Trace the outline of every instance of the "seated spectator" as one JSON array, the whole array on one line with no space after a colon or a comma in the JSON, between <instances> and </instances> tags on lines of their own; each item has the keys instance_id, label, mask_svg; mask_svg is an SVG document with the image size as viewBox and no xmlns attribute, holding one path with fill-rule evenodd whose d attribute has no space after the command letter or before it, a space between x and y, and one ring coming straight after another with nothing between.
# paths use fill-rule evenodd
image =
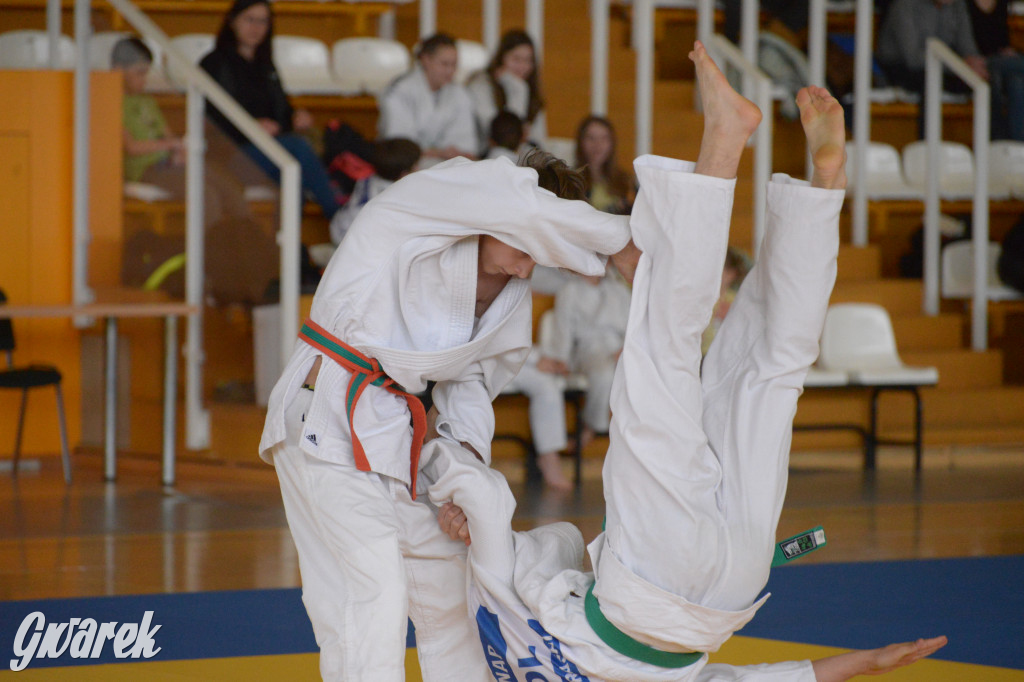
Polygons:
<instances>
[{"instance_id":1,"label":"seated spectator","mask_svg":"<svg viewBox=\"0 0 1024 682\"><path fill-rule=\"evenodd\" d=\"M609 120L600 116L592 115L585 118L579 125L576 138L576 166L581 170L587 183L587 200L594 207L606 212L617 214L629 214L635 194L635 183L630 173L618 166L616 159L616 136L614 128Z\"/></svg>"},{"instance_id":2,"label":"seated spectator","mask_svg":"<svg viewBox=\"0 0 1024 682\"><path fill-rule=\"evenodd\" d=\"M945 43L962 58L977 73L984 78L988 78L987 68L972 34L969 14L964 0L892 0L880 29L877 42L876 59L890 84L924 96L926 45L928 38L937 38ZM967 92L967 87L958 77L946 72L943 88L950 92ZM923 124L923 107L920 123Z\"/></svg>"},{"instance_id":3,"label":"seated spectator","mask_svg":"<svg viewBox=\"0 0 1024 682\"><path fill-rule=\"evenodd\" d=\"M467 89L473 102L481 149L487 148L490 123L501 110L508 110L520 117L526 128L525 138L542 147L546 138L546 127L543 113L544 101L540 89L534 45L530 35L519 29L507 32L502 38L495 54L487 68L473 76L467 84Z\"/></svg>"},{"instance_id":4,"label":"seated spectator","mask_svg":"<svg viewBox=\"0 0 1024 682\"><path fill-rule=\"evenodd\" d=\"M489 127L489 143L486 158L491 159L505 156L515 163L519 157L519 151L524 141L524 127L521 119L515 114L504 109L495 116Z\"/></svg>"},{"instance_id":5,"label":"seated spectator","mask_svg":"<svg viewBox=\"0 0 1024 682\"><path fill-rule=\"evenodd\" d=\"M308 111L293 109L282 87L272 56L273 14L269 0L235 0L224 18L213 50L201 60L200 65L219 84L271 135L300 162L302 187L312 194L326 218L330 219L341 205L339 194L330 181L325 168L307 140L296 132L312 128L313 120ZM214 106L208 105L207 114L214 124L241 148L274 182L279 182L280 172L276 165L258 149Z\"/></svg>"},{"instance_id":6,"label":"seated spectator","mask_svg":"<svg viewBox=\"0 0 1024 682\"><path fill-rule=\"evenodd\" d=\"M597 434L607 432L610 418L609 400L615 365L622 347L629 310L630 290L618 272L611 269L602 277L573 276L555 295L554 322L551 337L543 348L535 347L527 361L507 388L528 395L530 424L538 466L546 484L558 490L570 489L571 485L561 468L560 454L569 444L566 435L564 384L560 379L572 372L584 375L587 380L586 400L579 418L583 420L582 439L575 446L584 449Z\"/></svg>"},{"instance_id":7,"label":"seated spectator","mask_svg":"<svg viewBox=\"0 0 1024 682\"><path fill-rule=\"evenodd\" d=\"M457 53L454 39L447 34L439 33L424 40L417 54L417 61L412 70L392 83L380 98L380 116L378 130L380 139L402 137L414 141L421 147L423 156L422 165L429 165L458 156L474 158L479 150L471 101L464 88L453 81L457 65Z\"/></svg>"},{"instance_id":8,"label":"seated spectator","mask_svg":"<svg viewBox=\"0 0 1024 682\"><path fill-rule=\"evenodd\" d=\"M163 115L154 97L144 93L145 81L153 60L152 52L138 37L129 37L116 42L111 54L111 67L122 73L124 78L123 115L124 177L126 182L140 182L156 186L168 191L174 199L183 199L185 195L185 147L182 139L171 135ZM244 186L213 156L205 160L204 203L204 217L206 225L212 225L226 218L247 217L251 214L243 198Z\"/></svg>"},{"instance_id":9,"label":"seated spectator","mask_svg":"<svg viewBox=\"0 0 1024 682\"><path fill-rule=\"evenodd\" d=\"M972 22L973 34L981 55L985 58L991 86L991 138L1024 141L1024 57L1010 45L1008 21L1008 0L972 0L967 3Z\"/></svg>"},{"instance_id":10,"label":"seated spectator","mask_svg":"<svg viewBox=\"0 0 1024 682\"><path fill-rule=\"evenodd\" d=\"M395 182L413 171L421 155L421 148L409 139L396 138L378 141L374 147L374 174L356 182L351 197L344 207L336 213L330 224L331 241L336 246L340 243L358 214L367 203Z\"/></svg>"}]
</instances>

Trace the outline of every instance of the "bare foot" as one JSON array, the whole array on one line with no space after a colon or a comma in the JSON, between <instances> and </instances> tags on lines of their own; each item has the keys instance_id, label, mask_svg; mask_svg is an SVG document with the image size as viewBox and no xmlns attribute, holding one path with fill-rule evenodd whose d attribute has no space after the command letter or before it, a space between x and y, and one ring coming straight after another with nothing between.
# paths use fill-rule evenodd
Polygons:
<instances>
[{"instance_id":1,"label":"bare foot","mask_svg":"<svg viewBox=\"0 0 1024 682\"><path fill-rule=\"evenodd\" d=\"M842 189L846 187L845 160L845 124L842 106L825 88L812 86L803 88L798 92L796 99L812 160L813 170L811 182L812 186L828 189Z\"/></svg>"},{"instance_id":2,"label":"bare foot","mask_svg":"<svg viewBox=\"0 0 1024 682\"><path fill-rule=\"evenodd\" d=\"M596 437L595 430L589 427L584 427L582 430L579 446L581 450L585 449Z\"/></svg>"},{"instance_id":3,"label":"bare foot","mask_svg":"<svg viewBox=\"0 0 1024 682\"><path fill-rule=\"evenodd\" d=\"M696 41L689 57L694 62L704 115L704 130L695 173L730 179L736 177L739 161L747 141L759 125L762 115L757 106L734 90L700 41Z\"/></svg>"},{"instance_id":4,"label":"bare foot","mask_svg":"<svg viewBox=\"0 0 1024 682\"><path fill-rule=\"evenodd\" d=\"M565 477L561 464L559 452L551 452L537 455L537 464L544 480L545 484L556 490L560 490L564 491L571 490L573 486L572 482Z\"/></svg>"}]
</instances>

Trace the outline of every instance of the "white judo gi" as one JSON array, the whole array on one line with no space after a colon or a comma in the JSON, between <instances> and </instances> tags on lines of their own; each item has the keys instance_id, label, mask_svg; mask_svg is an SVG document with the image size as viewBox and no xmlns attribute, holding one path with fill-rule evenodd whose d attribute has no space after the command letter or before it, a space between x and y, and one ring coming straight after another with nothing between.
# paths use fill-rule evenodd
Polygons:
<instances>
[{"instance_id":1,"label":"white judo gi","mask_svg":"<svg viewBox=\"0 0 1024 682\"><path fill-rule=\"evenodd\" d=\"M583 374L587 380L587 397L582 416L585 424L598 433L608 432L609 423L609 402L612 382L618 354L622 347L628 319L631 290L616 272L610 272L604 276L596 286L580 278L574 278L555 294L554 321L551 347L544 350L553 358L566 363L573 372Z\"/></svg>"},{"instance_id":2,"label":"white judo gi","mask_svg":"<svg viewBox=\"0 0 1024 682\"><path fill-rule=\"evenodd\" d=\"M378 124L379 139L406 138L416 142L423 150L453 147L474 156L480 152L472 103L463 86L453 83L446 84L436 92L431 90L422 68L417 63L412 70L392 83L379 99L380 112Z\"/></svg>"},{"instance_id":3,"label":"white judo gi","mask_svg":"<svg viewBox=\"0 0 1024 682\"><path fill-rule=\"evenodd\" d=\"M605 271L603 255L620 251L630 239L627 219L603 214L582 201L565 201L538 187L536 170L516 167L506 159L476 162L456 159L399 180L363 208L327 267L312 303L311 319L337 338L381 363L386 373L409 392L419 393L433 380L438 432L455 442L469 442L488 463L495 421L491 402L524 360L530 345L531 299L528 280L511 280L479 319L475 319L478 235L487 234L531 255L537 262L594 274ZM473 627L465 617L465 546L441 533L425 495L417 502L410 498L410 412L406 400L375 385L367 387L353 412L353 425L365 451L370 471L357 470L346 409L346 388L351 374L338 363L324 359L312 393L300 387L321 350L300 341L271 395L259 454L276 466L290 528L298 550L305 602L321 651L321 672L326 679L387 681L403 679L407 614L417 626L417 645L425 680L473 681L487 677Z\"/></svg>"},{"instance_id":4,"label":"white judo gi","mask_svg":"<svg viewBox=\"0 0 1024 682\"><path fill-rule=\"evenodd\" d=\"M534 447L537 453L559 452L567 447L565 408L565 378L560 375L543 372L536 366L542 356L564 362L573 372L586 377L586 399L581 416L584 423L597 433L607 433L609 424L609 401L618 352L622 347L629 312L630 289L617 273L608 273L595 285L578 277L571 277L556 293L550 338L542 339L542 345L534 347L527 361L507 388L525 394L529 399L529 419Z\"/></svg>"},{"instance_id":5,"label":"white judo gi","mask_svg":"<svg viewBox=\"0 0 1024 682\"><path fill-rule=\"evenodd\" d=\"M662 667L617 653L596 634L585 614L585 595L592 588L604 617L630 638L666 653L712 652L749 621L767 597L758 597L767 581L786 484L792 420L807 368L813 363L835 275L842 190L819 190L779 175L768 186L767 228L759 262L749 274L701 370L700 338L718 295L735 181L692 174L692 164L645 156L635 163L641 190L631 221L634 241L643 252L636 273L627 335L613 390L611 437L603 473L607 513L606 529L589 547L595 575L580 572L583 551L581 533L569 524L556 524L525 533L509 532L514 501L501 474L479 466L464 450L435 440L426 451L434 501L453 499L466 513L473 542L470 551L470 607L494 678L504 680L628 680L632 681L747 680L811 682L815 677L810 661L743 667L708 665L706 653L685 667Z\"/></svg>"}]
</instances>

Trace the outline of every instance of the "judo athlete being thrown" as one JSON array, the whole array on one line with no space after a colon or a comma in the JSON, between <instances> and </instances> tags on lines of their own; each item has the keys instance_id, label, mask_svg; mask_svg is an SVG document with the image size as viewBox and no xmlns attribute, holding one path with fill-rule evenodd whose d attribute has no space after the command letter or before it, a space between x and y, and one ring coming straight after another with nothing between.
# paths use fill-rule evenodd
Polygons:
<instances>
[{"instance_id":1,"label":"judo athlete being thrown","mask_svg":"<svg viewBox=\"0 0 1024 682\"><path fill-rule=\"evenodd\" d=\"M566 166L549 155L532 157L537 168L518 167L506 159L476 162L455 159L404 177L363 207L325 271L294 352L271 395L259 453L276 467L288 522L298 553L304 601L320 650L320 673L328 680L387 682L404 680L407 623L410 617L417 628L417 652L425 682L483 682L489 675L473 622L466 618L466 545L443 534L425 492L418 454L430 420L431 433L471 449L488 464L494 428L492 400L516 373L530 350L532 318L529 277L535 262L595 276L605 273L605 254L631 253L628 218L601 213L581 200L584 191ZM429 381L436 382L429 416L414 394L424 391Z\"/></svg>"},{"instance_id":2,"label":"judo athlete being thrown","mask_svg":"<svg viewBox=\"0 0 1024 682\"><path fill-rule=\"evenodd\" d=\"M818 660L739 667L707 663L707 657L749 621L768 596L757 598L767 582L786 485L792 421L806 371L816 358L819 338L836 273L839 213L844 194L844 132L841 106L822 88L804 89L796 98L815 165L811 184L775 175L767 193L767 228L758 263L746 279L701 369L701 337L719 293L738 160L761 115L757 107L734 92L699 42L693 52L706 120L697 165L653 156L640 157L635 164L641 190L631 218L632 239L640 250L625 343L613 383L610 443L602 472L607 509L606 530L588 546L595 573L581 573L582 537L575 527L564 522L517 534L509 530L514 502L504 478L446 439L430 441L423 454L431 463L423 472L436 480L429 494L442 507L439 522L449 532L471 534L469 603L495 680L726 681L828 682L903 666L940 648L944 637Z\"/></svg>"}]
</instances>

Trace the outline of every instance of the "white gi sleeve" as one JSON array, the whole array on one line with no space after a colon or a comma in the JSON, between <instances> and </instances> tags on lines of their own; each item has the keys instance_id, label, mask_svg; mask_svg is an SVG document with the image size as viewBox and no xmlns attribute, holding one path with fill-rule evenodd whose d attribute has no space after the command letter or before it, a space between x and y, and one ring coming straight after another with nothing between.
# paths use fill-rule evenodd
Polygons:
<instances>
[{"instance_id":1,"label":"white gi sleeve","mask_svg":"<svg viewBox=\"0 0 1024 682\"><path fill-rule=\"evenodd\" d=\"M722 664L709 664L697 675L697 682L817 682L811 661L803 661L790 661L773 664L763 664L747 666L733 666Z\"/></svg>"},{"instance_id":2,"label":"white gi sleeve","mask_svg":"<svg viewBox=\"0 0 1024 682\"><path fill-rule=\"evenodd\" d=\"M478 368L475 372L457 381L445 381L437 383L432 393L434 404L438 412L436 427L439 434L457 442L466 443L473 447L487 465L491 464L491 451L490 447L495 427L495 419L490 396L485 385L482 372Z\"/></svg>"},{"instance_id":3,"label":"white gi sleeve","mask_svg":"<svg viewBox=\"0 0 1024 682\"><path fill-rule=\"evenodd\" d=\"M352 228L353 232L386 224L393 235L388 241L394 243L424 235L467 236L475 234L488 234L530 255L539 265L565 268L588 275L603 275L606 261L600 254L613 254L623 249L630 239L628 217L602 213L583 201L566 201L539 187L536 170L516 166L505 158L475 162L458 158L412 174L400 180L366 206Z\"/></svg>"}]
</instances>

